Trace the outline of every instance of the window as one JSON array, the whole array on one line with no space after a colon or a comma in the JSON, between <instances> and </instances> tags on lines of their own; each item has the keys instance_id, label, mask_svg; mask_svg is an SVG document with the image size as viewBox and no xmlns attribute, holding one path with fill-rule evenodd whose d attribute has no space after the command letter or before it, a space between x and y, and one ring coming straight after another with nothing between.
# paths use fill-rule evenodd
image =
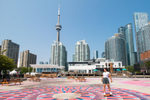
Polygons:
<instances>
[{"instance_id":1,"label":"window","mask_svg":"<svg viewBox=\"0 0 150 100\"><path fill-rule=\"evenodd\" d=\"M104 65L102 65L102 68L104 68Z\"/></svg>"},{"instance_id":2,"label":"window","mask_svg":"<svg viewBox=\"0 0 150 100\"><path fill-rule=\"evenodd\" d=\"M96 65L96 68L100 68L100 65Z\"/></svg>"}]
</instances>

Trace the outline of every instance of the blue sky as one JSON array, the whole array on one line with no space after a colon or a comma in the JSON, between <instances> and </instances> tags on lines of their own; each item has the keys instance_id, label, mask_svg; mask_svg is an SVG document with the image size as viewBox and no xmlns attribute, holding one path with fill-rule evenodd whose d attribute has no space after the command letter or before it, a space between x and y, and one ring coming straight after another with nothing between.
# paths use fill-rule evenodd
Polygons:
<instances>
[{"instance_id":1,"label":"blue sky","mask_svg":"<svg viewBox=\"0 0 150 100\"><path fill-rule=\"evenodd\" d=\"M0 0L0 43L5 39L10 39L14 42L20 45L19 56L22 51L26 50L30 50L31 53L37 54L37 64L40 61L49 62L50 56L51 44L53 44L53 40L56 40L57 33L55 29L55 26L57 22L58 6L60 2L60 24L62 25L62 29L60 33L60 40L66 47L68 54L68 61L72 61L72 55L75 51L75 44L77 41L85 39L88 44L89 44L90 48L91 58L93 58L93 50L99 50L99 57L104 50L105 52L104 43L105 41L116 33L118 32L118 28L125 25L129 23L133 23L133 32L134 33L134 29L133 12L146 12L150 15L150 0ZM134 40L135 45L135 33L133 34ZM135 48L136 51L136 45Z\"/></svg>"}]
</instances>

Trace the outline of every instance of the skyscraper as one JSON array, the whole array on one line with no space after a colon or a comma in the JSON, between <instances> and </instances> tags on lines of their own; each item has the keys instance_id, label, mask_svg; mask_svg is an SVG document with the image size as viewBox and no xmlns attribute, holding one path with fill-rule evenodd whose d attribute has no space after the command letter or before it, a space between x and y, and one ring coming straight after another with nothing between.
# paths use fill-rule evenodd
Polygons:
<instances>
[{"instance_id":1,"label":"skyscraper","mask_svg":"<svg viewBox=\"0 0 150 100\"><path fill-rule=\"evenodd\" d=\"M60 66L67 66L67 52L65 47L60 41L60 31L62 27L60 24L60 5L58 8L58 22L55 27L57 31L57 41L54 41L54 44L51 45L51 51L50 64L52 64Z\"/></svg>"},{"instance_id":2,"label":"skyscraper","mask_svg":"<svg viewBox=\"0 0 150 100\"><path fill-rule=\"evenodd\" d=\"M18 67L30 67L29 63L30 64L36 64L36 61L37 55L30 53L29 50L24 50L26 51L21 52L20 57L20 66Z\"/></svg>"},{"instance_id":3,"label":"skyscraper","mask_svg":"<svg viewBox=\"0 0 150 100\"><path fill-rule=\"evenodd\" d=\"M52 64L60 66L66 66L67 64L67 52L65 46L60 42L55 41L54 40L55 44L52 44L51 47L51 53L50 64ZM58 53L57 50L57 46L58 48Z\"/></svg>"},{"instance_id":4,"label":"skyscraper","mask_svg":"<svg viewBox=\"0 0 150 100\"><path fill-rule=\"evenodd\" d=\"M126 43L124 37L125 36L121 33L116 33L115 35L108 39L107 40L105 43L105 53L106 59L114 59L114 61L122 61L122 65L125 66L127 65L126 52L126 45L125 47Z\"/></svg>"},{"instance_id":5,"label":"skyscraper","mask_svg":"<svg viewBox=\"0 0 150 100\"><path fill-rule=\"evenodd\" d=\"M148 23L149 19L149 17L147 13L141 12L135 12L134 14L133 12L134 24L135 28L135 32L136 32L143 26Z\"/></svg>"},{"instance_id":6,"label":"skyscraper","mask_svg":"<svg viewBox=\"0 0 150 100\"><path fill-rule=\"evenodd\" d=\"M75 54L73 54L72 57L72 62L75 62Z\"/></svg>"},{"instance_id":7,"label":"skyscraper","mask_svg":"<svg viewBox=\"0 0 150 100\"><path fill-rule=\"evenodd\" d=\"M14 59L15 64L17 65L18 63L19 47L19 45L15 43L10 40L6 40L2 41L1 51L6 50L8 50L2 54L12 59Z\"/></svg>"},{"instance_id":8,"label":"skyscraper","mask_svg":"<svg viewBox=\"0 0 150 100\"><path fill-rule=\"evenodd\" d=\"M81 40L83 41L78 41L75 46L75 62L81 62L85 60L90 60L90 50L89 45L84 41L86 40Z\"/></svg>"},{"instance_id":9,"label":"skyscraper","mask_svg":"<svg viewBox=\"0 0 150 100\"><path fill-rule=\"evenodd\" d=\"M97 59L98 57L98 51L96 49L94 52L94 59Z\"/></svg>"},{"instance_id":10,"label":"skyscraper","mask_svg":"<svg viewBox=\"0 0 150 100\"><path fill-rule=\"evenodd\" d=\"M144 48L143 44L144 46L144 40L142 39L144 39L141 32L143 29L141 29L144 25L148 23L149 19L149 17L147 13L141 12L136 12L134 13L133 14L134 21L135 33L136 40L137 52L137 61L141 60L140 59L140 54L145 51L144 50L143 48Z\"/></svg>"},{"instance_id":11,"label":"skyscraper","mask_svg":"<svg viewBox=\"0 0 150 100\"><path fill-rule=\"evenodd\" d=\"M102 52L101 57L101 58L105 58L105 52Z\"/></svg>"},{"instance_id":12,"label":"skyscraper","mask_svg":"<svg viewBox=\"0 0 150 100\"><path fill-rule=\"evenodd\" d=\"M124 26L125 27L121 27L118 29L118 33L120 33L124 34L124 38L126 43L126 47L127 55L128 65L134 65L135 61L134 45L133 38L133 33L132 24L130 23Z\"/></svg>"},{"instance_id":13,"label":"skyscraper","mask_svg":"<svg viewBox=\"0 0 150 100\"><path fill-rule=\"evenodd\" d=\"M140 30L136 32L136 41L137 51L137 55L138 61L139 61L141 57L140 58L140 54L149 50L150 50L150 23L149 23L147 24L146 24L142 27L139 29Z\"/></svg>"}]
</instances>

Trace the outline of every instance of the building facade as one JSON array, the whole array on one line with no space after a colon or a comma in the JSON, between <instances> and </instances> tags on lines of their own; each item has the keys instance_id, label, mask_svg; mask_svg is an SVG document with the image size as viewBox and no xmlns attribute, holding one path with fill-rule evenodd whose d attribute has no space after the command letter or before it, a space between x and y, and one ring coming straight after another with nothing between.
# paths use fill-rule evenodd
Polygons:
<instances>
[{"instance_id":1,"label":"building facade","mask_svg":"<svg viewBox=\"0 0 150 100\"><path fill-rule=\"evenodd\" d=\"M149 17L147 13L141 12L137 12L133 13L134 22L135 32L138 32L140 28L149 22Z\"/></svg>"},{"instance_id":2,"label":"building facade","mask_svg":"<svg viewBox=\"0 0 150 100\"><path fill-rule=\"evenodd\" d=\"M6 50L7 51L2 54L4 55L10 58L10 59L14 59L14 62L17 66L18 62L19 50L19 45L15 43L10 40L4 40L3 42L2 40L1 51L2 51Z\"/></svg>"},{"instance_id":3,"label":"building facade","mask_svg":"<svg viewBox=\"0 0 150 100\"><path fill-rule=\"evenodd\" d=\"M21 52L20 57L20 66L18 67L30 67L29 63L30 64L36 64L37 55L30 53L29 50L28 50Z\"/></svg>"},{"instance_id":4,"label":"building facade","mask_svg":"<svg viewBox=\"0 0 150 100\"><path fill-rule=\"evenodd\" d=\"M58 72L62 69L64 69L64 66L59 66L51 64L30 64L30 68L31 67L36 69L36 73L49 72Z\"/></svg>"},{"instance_id":5,"label":"building facade","mask_svg":"<svg viewBox=\"0 0 150 100\"><path fill-rule=\"evenodd\" d=\"M105 68L109 69L107 70L110 71L110 64L112 64L113 68L113 72L117 71L115 70L117 69L121 69L125 67L123 65L122 67L122 62L120 61L114 61L113 59L109 60L107 60L104 58L97 58L95 61L95 59L87 61L81 62L68 62L68 71L72 71L80 73L93 73L95 69L96 69L101 72L103 72L104 68Z\"/></svg>"},{"instance_id":6,"label":"building facade","mask_svg":"<svg viewBox=\"0 0 150 100\"><path fill-rule=\"evenodd\" d=\"M101 57L101 58L105 58L105 52L102 52Z\"/></svg>"},{"instance_id":7,"label":"building facade","mask_svg":"<svg viewBox=\"0 0 150 100\"><path fill-rule=\"evenodd\" d=\"M97 59L98 57L98 51L96 49L94 52L94 59Z\"/></svg>"},{"instance_id":8,"label":"building facade","mask_svg":"<svg viewBox=\"0 0 150 100\"><path fill-rule=\"evenodd\" d=\"M132 24L130 23L124 26L125 27L121 27L118 29L118 33L120 33L124 34L124 37L126 44L127 57L128 63L127 65L134 65L135 61L134 45L133 38L133 33Z\"/></svg>"},{"instance_id":9,"label":"building facade","mask_svg":"<svg viewBox=\"0 0 150 100\"><path fill-rule=\"evenodd\" d=\"M108 39L107 40L105 43L105 53L106 59L110 60L108 59L114 59L114 61L121 61L123 66L127 66L128 63L127 62L126 47L126 43L124 37L125 36L121 33L116 33L115 35Z\"/></svg>"},{"instance_id":10,"label":"building facade","mask_svg":"<svg viewBox=\"0 0 150 100\"><path fill-rule=\"evenodd\" d=\"M80 62L86 60L90 60L90 50L89 46L86 42L85 40L81 40L83 41L78 41L75 46L75 62Z\"/></svg>"},{"instance_id":11,"label":"building facade","mask_svg":"<svg viewBox=\"0 0 150 100\"><path fill-rule=\"evenodd\" d=\"M150 23L149 23L147 24L146 24L142 27L139 29L140 30L136 32L136 40L137 54L138 61L140 61L140 57L141 59L140 54L149 50L150 50Z\"/></svg>"},{"instance_id":12,"label":"building facade","mask_svg":"<svg viewBox=\"0 0 150 100\"><path fill-rule=\"evenodd\" d=\"M51 47L51 53L50 64L52 64L60 66L66 66L67 64L67 52L65 47L61 42L57 43L57 41L54 41L55 43L56 44L52 44ZM57 48L58 46L58 50L57 52Z\"/></svg>"}]
</instances>

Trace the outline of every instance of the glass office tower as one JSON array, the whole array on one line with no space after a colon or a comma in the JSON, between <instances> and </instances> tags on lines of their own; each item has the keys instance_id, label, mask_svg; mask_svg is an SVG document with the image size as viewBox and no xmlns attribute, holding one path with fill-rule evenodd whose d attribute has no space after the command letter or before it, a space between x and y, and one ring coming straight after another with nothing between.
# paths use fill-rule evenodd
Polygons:
<instances>
[{"instance_id":1,"label":"glass office tower","mask_svg":"<svg viewBox=\"0 0 150 100\"><path fill-rule=\"evenodd\" d=\"M149 17L147 13L141 12L136 12L134 13L133 14L134 20L135 32L136 32L143 26L148 23L149 19Z\"/></svg>"},{"instance_id":2,"label":"glass office tower","mask_svg":"<svg viewBox=\"0 0 150 100\"><path fill-rule=\"evenodd\" d=\"M143 37L140 29L146 24L148 23L149 19L149 17L147 13L141 12L136 12L134 13L133 14L134 21L135 33L136 40L137 52L137 61L141 60L140 59L140 54L144 51L143 47L144 49L144 41L143 43L141 42L145 40L143 40L144 38Z\"/></svg>"},{"instance_id":3,"label":"glass office tower","mask_svg":"<svg viewBox=\"0 0 150 100\"><path fill-rule=\"evenodd\" d=\"M75 54L73 54L72 58L72 62L75 62Z\"/></svg>"},{"instance_id":4,"label":"glass office tower","mask_svg":"<svg viewBox=\"0 0 150 100\"><path fill-rule=\"evenodd\" d=\"M101 57L101 58L105 58L105 52L102 52Z\"/></svg>"},{"instance_id":5,"label":"glass office tower","mask_svg":"<svg viewBox=\"0 0 150 100\"><path fill-rule=\"evenodd\" d=\"M98 57L98 51L96 49L94 52L94 59L97 59Z\"/></svg>"},{"instance_id":6,"label":"glass office tower","mask_svg":"<svg viewBox=\"0 0 150 100\"><path fill-rule=\"evenodd\" d=\"M141 27L142 28L138 30L140 31L136 32L136 39L137 53L138 62L140 59L140 54L146 51L150 50L150 23L146 24L145 26Z\"/></svg>"},{"instance_id":7,"label":"glass office tower","mask_svg":"<svg viewBox=\"0 0 150 100\"><path fill-rule=\"evenodd\" d=\"M121 27L118 29L118 33L120 33L124 34L124 38L126 43L126 47L127 55L128 65L134 65L135 61L134 45L133 38L133 33L132 24L130 23L124 26L125 27Z\"/></svg>"},{"instance_id":8,"label":"glass office tower","mask_svg":"<svg viewBox=\"0 0 150 100\"><path fill-rule=\"evenodd\" d=\"M116 34L112 37L108 39L107 40L105 43L105 53L106 59L114 59L114 61L122 61L122 65L125 66L127 65L126 50L126 46L124 45L126 45L125 41L124 36L122 33L118 33Z\"/></svg>"}]
</instances>

